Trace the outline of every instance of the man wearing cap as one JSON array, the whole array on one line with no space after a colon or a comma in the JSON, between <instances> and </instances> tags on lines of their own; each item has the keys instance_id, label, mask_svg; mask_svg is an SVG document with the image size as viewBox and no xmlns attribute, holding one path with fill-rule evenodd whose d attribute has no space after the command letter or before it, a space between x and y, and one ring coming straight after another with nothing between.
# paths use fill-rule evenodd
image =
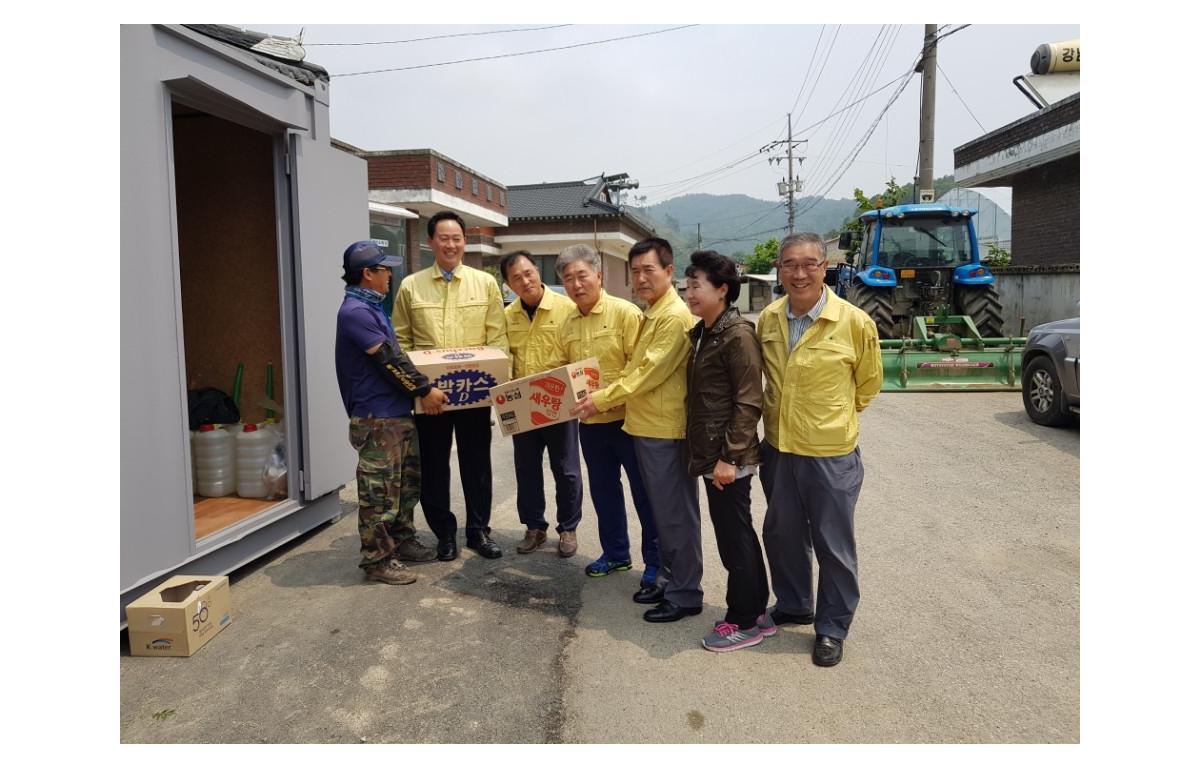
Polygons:
<instances>
[{"instance_id":1,"label":"man wearing cap","mask_svg":"<svg viewBox=\"0 0 1200 768\"><path fill-rule=\"evenodd\" d=\"M461 264L465 249L465 221L454 212L442 211L432 215L426 230L436 263L404 278L397 295L392 317L397 341L403 350L443 349L487 345L507 352L508 346L503 304L498 283L490 274ZM458 465L466 508L466 545L488 559L502 556L501 548L489 537L492 498L491 445L491 408L480 407L467 409L431 410L416 416L422 469L421 504L429 527L438 538L437 558L446 562L458 557L457 536L458 521L450 508L450 454L453 441L457 441Z\"/></svg>"},{"instance_id":2,"label":"man wearing cap","mask_svg":"<svg viewBox=\"0 0 1200 768\"><path fill-rule=\"evenodd\" d=\"M357 469L361 563L366 579L392 584L409 584L417 579L400 561L425 562L433 560L436 552L416 539L412 513L420 496L421 470L413 416L413 399L420 396L424 408L436 411L448 398L414 367L404 351L397 347L391 322L382 305L390 285L392 268L402 263L399 258L386 255L372 241L360 241L348 246L343 255L345 298L338 313L335 352L336 375L345 408L350 419L349 438L359 457Z\"/></svg>"}]
</instances>

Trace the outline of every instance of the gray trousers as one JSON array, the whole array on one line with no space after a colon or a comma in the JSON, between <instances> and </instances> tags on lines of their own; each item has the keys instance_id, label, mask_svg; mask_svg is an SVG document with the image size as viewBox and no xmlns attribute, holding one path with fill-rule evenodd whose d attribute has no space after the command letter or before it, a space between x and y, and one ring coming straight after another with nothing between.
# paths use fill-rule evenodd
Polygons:
<instances>
[{"instance_id":1,"label":"gray trousers","mask_svg":"<svg viewBox=\"0 0 1200 768\"><path fill-rule=\"evenodd\" d=\"M664 598L681 607L691 608L703 605L702 576L702 552L697 480L687 472L686 441L633 436L633 441L641 475L650 499L658 535L659 554L661 563L657 581L664 586Z\"/></svg>"},{"instance_id":2,"label":"gray trousers","mask_svg":"<svg viewBox=\"0 0 1200 768\"><path fill-rule=\"evenodd\" d=\"M809 457L779 452L775 453L770 501L764 521L763 536L777 609L792 614L815 614L815 633L845 640L859 600L856 549L853 526L854 511L863 480L863 467L857 447L851 454L834 457ZM814 612L812 570L814 553L819 571Z\"/></svg>"}]
</instances>

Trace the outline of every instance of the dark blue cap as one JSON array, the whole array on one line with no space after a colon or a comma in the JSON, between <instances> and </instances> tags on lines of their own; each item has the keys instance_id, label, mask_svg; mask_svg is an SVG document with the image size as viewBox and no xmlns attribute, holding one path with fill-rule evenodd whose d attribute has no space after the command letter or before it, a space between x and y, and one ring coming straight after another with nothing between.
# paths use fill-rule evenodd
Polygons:
<instances>
[{"instance_id":1,"label":"dark blue cap","mask_svg":"<svg viewBox=\"0 0 1200 768\"><path fill-rule=\"evenodd\" d=\"M344 272L348 275L354 272L370 267L380 265L390 267L402 266L403 260L399 257L389 255L383 252L375 242L367 240L353 243L344 251L343 262Z\"/></svg>"}]
</instances>

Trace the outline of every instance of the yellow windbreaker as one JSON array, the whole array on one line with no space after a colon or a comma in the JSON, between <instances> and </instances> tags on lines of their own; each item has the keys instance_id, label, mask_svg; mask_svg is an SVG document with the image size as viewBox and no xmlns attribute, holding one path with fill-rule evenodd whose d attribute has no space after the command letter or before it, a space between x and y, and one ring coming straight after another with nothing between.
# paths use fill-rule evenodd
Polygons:
<instances>
[{"instance_id":1,"label":"yellow windbreaker","mask_svg":"<svg viewBox=\"0 0 1200 768\"><path fill-rule=\"evenodd\" d=\"M684 440L686 429L686 371L689 348L688 333L696 321L673 287L646 311L641 332L629 361L618 379L592 395L593 403L602 411L625 404L624 431L633 436Z\"/></svg>"},{"instance_id":2,"label":"yellow windbreaker","mask_svg":"<svg viewBox=\"0 0 1200 768\"><path fill-rule=\"evenodd\" d=\"M757 335L762 346L766 382L763 412L766 440L780 451L797 455L822 457L847 455L857 446L859 434L858 415L880 391L883 379L882 362L876 325L867 314L837 296L825 285L825 305L817 319L802 335L794 349L788 350L787 296L775 301L761 312L757 327Z\"/></svg>"},{"instance_id":3,"label":"yellow windbreaker","mask_svg":"<svg viewBox=\"0 0 1200 768\"><path fill-rule=\"evenodd\" d=\"M567 318L578 311L572 300L545 287L543 295L532 321L524 310L519 297L508 305L504 311L507 327L507 334L514 378L520 378L564 365L568 362L567 355L560 333Z\"/></svg>"},{"instance_id":4,"label":"yellow windbreaker","mask_svg":"<svg viewBox=\"0 0 1200 768\"><path fill-rule=\"evenodd\" d=\"M447 282L436 264L404 278L397 294L392 317L398 343L403 350L441 349L474 346L490 346L507 352L508 344L500 290L495 278L483 271L461 264L454 269L452 281Z\"/></svg>"},{"instance_id":5,"label":"yellow windbreaker","mask_svg":"<svg viewBox=\"0 0 1200 768\"><path fill-rule=\"evenodd\" d=\"M625 300L611 296L602 290L599 299L588 314L584 316L576 307L568 317L560 334L569 363L591 357L597 358L601 367L601 388L616 381L633 354L642 322L642 313L635 305ZM617 408L601 412L583 422L586 424L610 423L625 418L624 409Z\"/></svg>"}]
</instances>

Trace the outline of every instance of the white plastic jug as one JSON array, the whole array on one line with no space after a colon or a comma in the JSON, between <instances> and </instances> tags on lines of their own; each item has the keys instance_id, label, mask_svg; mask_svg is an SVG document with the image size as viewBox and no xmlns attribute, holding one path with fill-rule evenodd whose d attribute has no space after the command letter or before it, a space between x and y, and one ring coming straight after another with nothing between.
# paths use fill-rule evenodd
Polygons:
<instances>
[{"instance_id":1,"label":"white plastic jug","mask_svg":"<svg viewBox=\"0 0 1200 768\"><path fill-rule=\"evenodd\" d=\"M243 431L237 434L236 445L236 486L238 496L245 498L266 498L267 488L263 474L264 469L278 439L276 434L271 430L259 430L257 424L249 423L243 427Z\"/></svg>"},{"instance_id":2,"label":"white plastic jug","mask_svg":"<svg viewBox=\"0 0 1200 768\"><path fill-rule=\"evenodd\" d=\"M234 435L226 430L216 428L211 424L202 425L194 438L196 469L196 489L201 496L218 497L232 494L235 488Z\"/></svg>"}]
</instances>

